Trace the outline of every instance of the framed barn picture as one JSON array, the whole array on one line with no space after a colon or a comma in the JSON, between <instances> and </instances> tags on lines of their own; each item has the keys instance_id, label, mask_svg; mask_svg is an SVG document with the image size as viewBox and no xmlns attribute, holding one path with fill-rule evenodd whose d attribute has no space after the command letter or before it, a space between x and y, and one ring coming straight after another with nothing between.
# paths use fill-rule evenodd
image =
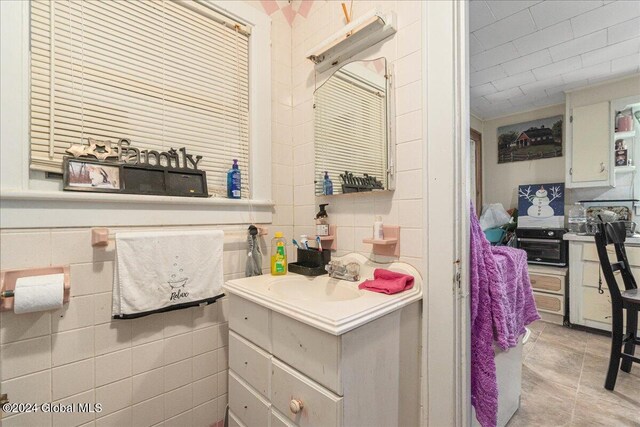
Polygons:
<instances>
[{"instance_id":1,"label":"framed barn picture","mask_svg":"<svg viewBox=\"0 0 640 427\"><path fill-rule=\"evenodd\" d=\"M520 161L535 160L562 156L563 148L563 115L551 117L499 127L497 130L498 152L498 163L506 163Z\"/></svg>"}]
</instances>

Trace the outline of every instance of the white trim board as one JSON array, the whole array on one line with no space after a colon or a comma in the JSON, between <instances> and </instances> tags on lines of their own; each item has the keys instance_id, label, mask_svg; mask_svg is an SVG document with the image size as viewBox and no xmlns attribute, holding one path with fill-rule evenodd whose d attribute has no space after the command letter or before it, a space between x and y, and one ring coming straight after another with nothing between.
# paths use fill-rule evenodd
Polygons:
<instances>
[{"instance_id":1,"label":"white trim board","mask_svg":"<svg viewBox=\"0 0 640 427\"><path fill-rule=\"evenodd\" d=\"M423 2L422 12L423 44L423 118L425 122L423 136L424 151L423 161L426 173L423 197L425 214L423 256L429 267L425 278L423 302L423 365L422 394L423 414L422 425L439 425L459 426L470 425L470 373L468 266L469 242L468 238L470 189L468 180L469 166L469 112L467 46L467 2L433 2ZM443 208L454 215L441 215Z\"/></svg>"},{"instance_id":2,"label":"white trim board","mask_svg":"<svg viewBox=\"0 0 640 427\"><path fill-rule=\"evenodd\" d=\"M133 198L129 195L98 193L46 192L35 191L21 192L2 191L0 195L0 228L5 229L26 228L104 226L201 225L216 224L272 223L272 201L255 201L206 198L193 198L150 196L142 196Z\"/></svg>"}]
</instances>

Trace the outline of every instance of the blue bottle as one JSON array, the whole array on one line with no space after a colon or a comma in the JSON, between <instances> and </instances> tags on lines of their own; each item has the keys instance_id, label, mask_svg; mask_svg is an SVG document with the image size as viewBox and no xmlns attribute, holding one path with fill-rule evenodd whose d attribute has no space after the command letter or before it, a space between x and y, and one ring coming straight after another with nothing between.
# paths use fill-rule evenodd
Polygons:
<instances>
[{"instance_id":1,"label":"blue bottle","mask_svg":"<svg viewBox=\"0 0 640 427\"><path fill-rule=\"evenodd\" d=\"M227 173L227 197L233 199L241 199L241 172L237 163L238 161L237 159L233 159L233 165L231 169Z\"/></svg>"},{"instance_id":2,"label":"blue bottle","mask_svg":"<svg viewBox=\"0 0 640 427\"><path fill-rule=\"evenodd\" d=\"M323 184L323 194L326 195L333 195L333 184L329 177L328 172L329 171L325 171L324 179Z\"/></svg>"}]
</instances>

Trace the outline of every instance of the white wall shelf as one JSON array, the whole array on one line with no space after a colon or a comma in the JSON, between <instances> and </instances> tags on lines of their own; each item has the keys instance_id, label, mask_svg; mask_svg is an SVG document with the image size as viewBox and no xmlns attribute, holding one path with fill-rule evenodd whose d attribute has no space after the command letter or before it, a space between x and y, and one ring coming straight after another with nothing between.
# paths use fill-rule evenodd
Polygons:
<instances>
[{"instance_id":1,"label":"white wall shelf","mask_svg":"<svg viewBox=\"0 0 640 427\"><path fill-rule=\"evenodd\" d=\"M635 137L636 133L635 129L631 131L622 132L618 132L614 133L614 138L617 139L630 139Z\"/></svg>"},{"instance_id":2,"label":"white wall shelf","mask_svg":"<svg viewBox=\"0 0 640 427\"><path fill-rule=\"evenodd\" d=\"M615 173L628 173L635 172L636 168L636 167L632 165L633 166L618 166L614 168Z\"/></svg>"},{"instance_id":3,"label":"white wall shelf","mask_svg":"<svg viewBox=\"0 0 640 427\"><path fill-rule=\"evenodd\" d=\"M400 257L400 226L393 226L383 225L383 232L384 238L382 239L367 238L363 239L363 243L369 244L373 244L373 253L379 255Z\"/></svg>"}]
</instances>

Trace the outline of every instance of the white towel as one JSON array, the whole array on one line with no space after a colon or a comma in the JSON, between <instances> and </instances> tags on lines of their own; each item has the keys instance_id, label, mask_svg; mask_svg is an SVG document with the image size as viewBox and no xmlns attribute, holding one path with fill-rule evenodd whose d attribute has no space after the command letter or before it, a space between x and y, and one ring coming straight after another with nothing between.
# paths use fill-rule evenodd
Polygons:
<instances>
[{"instance_id":1,"label":"white towel","mask_svg":"<svg viewBox=\"0 0 640 427\"><path fill-rule=\"evenodd\" d=\"M222 291L223 279L223 253L224 233L218 229L206 231L176 231L116 233L116 257L113 288L113 299L112 312L113 318L134 318L155 313L193 306L210 304L223 295Z\"/></svg>"}]
</instances>

